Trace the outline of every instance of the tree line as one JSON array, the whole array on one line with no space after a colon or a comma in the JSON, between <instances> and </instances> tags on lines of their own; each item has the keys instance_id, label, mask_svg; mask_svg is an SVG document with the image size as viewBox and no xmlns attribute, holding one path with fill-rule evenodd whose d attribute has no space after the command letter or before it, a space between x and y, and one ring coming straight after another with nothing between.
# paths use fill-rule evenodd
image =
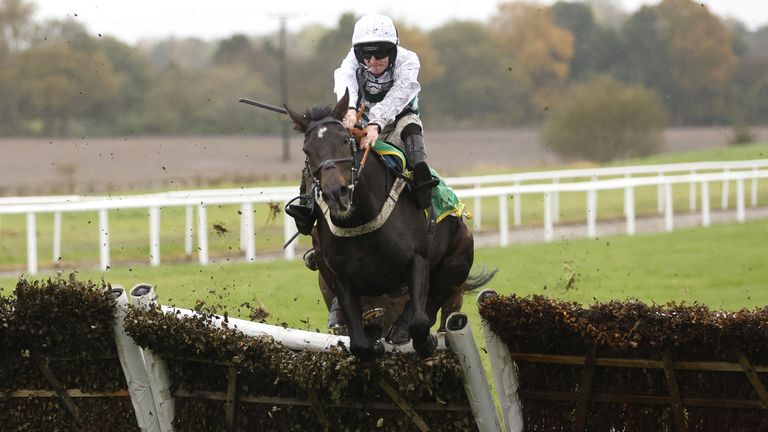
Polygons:
<instances>
[{"instance_id":1,"label":"tree line","mask_svg":"<svg viewBox=\"0 0 768 432\"><path fill-rule=\"evenodd\" d=\"M748 125L763 122L768 115L768 25L752 32L741 22L719 17L692 0L664 0L624 16L609 1L575 2L560 1L551 6L522 2L503 3L488 21L453 21L429 31L399 23L400 44L418 53L422 62L420 103L427 128L536 126L545 123L552 109L565 102L570 89L591 82L612 82L653 92L662 102L667 125ZM238 134L278 132L284 119L237 104L238 97L248 97L280 105L281 48L277 34L257 36L239 34L213 41L191 38L173 38L130 45L108 35L92 34L75 20L33 21L34 4L24 0L1 0L0 15L0 135L15 135ZM344 13L333 28L313 24L288 34L286 51L290 106L297 111L313 104L332 104L332 74L349 48L356 15Z\"/></svg>"}]
</instances>

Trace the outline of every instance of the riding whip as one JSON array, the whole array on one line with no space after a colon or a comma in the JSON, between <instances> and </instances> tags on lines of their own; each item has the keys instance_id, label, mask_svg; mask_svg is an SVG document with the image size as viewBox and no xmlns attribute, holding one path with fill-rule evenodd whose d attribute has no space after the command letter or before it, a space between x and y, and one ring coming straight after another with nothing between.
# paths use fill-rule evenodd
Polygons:
<instances>
[{"instance_id":1,"label":"riding whip","mask_svg":"<svg viewBox=\"0 0 768 432\"><path fill-rule=\"evenodd\" d=\"M287 110L283 108L278 107L263 103L249 99L245 98L240 98L238 102L244 103L265 109L282 114L288 114Z\"/></svg>"}]
</instances>

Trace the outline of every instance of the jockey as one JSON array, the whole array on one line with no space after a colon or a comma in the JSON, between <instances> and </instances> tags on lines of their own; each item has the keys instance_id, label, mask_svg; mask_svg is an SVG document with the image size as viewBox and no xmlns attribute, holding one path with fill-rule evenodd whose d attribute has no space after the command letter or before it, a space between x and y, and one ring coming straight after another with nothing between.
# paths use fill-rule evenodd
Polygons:
<instances>
[{"instance_id":1,"label":"jockey","mask_svg":"<svg viewBox=\"0 0 768 432\"><path fill-rule=\"evenodd\" d=\"M421 87L417 80L420 64L417 54L399 46L399 39L393 21L387 15L365 15L356 22L352 38L352 47L334 74L334 91L339 101L349 89L350 108L343 120L344 126L351 130L355 125L358 107L363 103L366 107L361 120L367 134L357 143L362 150L373 146L379 138L405 151L409 166L413 173L413 187L414 195L418 208L427 209L431 202L431 190L439 181L432 176L426 161L426 155L422 124L419 116L418 97ZM317 215L308 199L286 207L286 212L294 217L299 232L306 235L310 233ZM306 177L302 182L302 194L306 193Z\"/></svg>"}]
</instances>

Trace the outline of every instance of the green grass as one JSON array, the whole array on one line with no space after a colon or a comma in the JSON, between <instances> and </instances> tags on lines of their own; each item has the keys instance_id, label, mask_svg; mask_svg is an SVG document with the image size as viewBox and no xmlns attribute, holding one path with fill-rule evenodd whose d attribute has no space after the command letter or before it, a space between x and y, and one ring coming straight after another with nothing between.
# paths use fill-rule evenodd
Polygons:
<instances>
[{"instance_id":1,"label":"green grass","mask_svg":"<svg viewBox=\"0 0 768 432\"><path fill-rule=\"evenodd\" d=\"M502 294L536 294L588 304L600 300L636 298L646 302L699 302L715 308L736 309L768 305L768 268L765 264L768 253L768 221L755 221L743 224L719 225L660 234L633 236L615 236L598 239L524 245L477 250L475 260L476 266L499 267L499 273L488 287ZM128 287L143 281L155 285L161 302L191 308L197 300L226 307L235 315L247 317L246 310L236 311L242 303L261 304L271 313L270 322L287 324L298 328L323 329L326 316L324 305L316 284L316 274L304 268L301 261L280 261L270 262L213 264L205 267L194 264L182 264L156 267L142 266L107 271L80 271L78 277L106 281ZM5 295L11 292L17 278L0 278ZM467 296L465 310L475 312L472 294ZM574 281L569 288L565 284L571 275Z\"/></svg>"},{"instance_id":2,"label":"green grass","mask_svg":"<svg viewBox=\"0 0 768 432\"><path fill-rule=\"evenodd\" d=\"M641 236L613 236L599 239L513 246L507 249L496 248L478 251L478 261L503 268L494 284L494 288L501 293L540 294L586 304L615 299L636 298L646 302L699 302L715 308L733 309L768 305L768 268L765 264L765 258L768 254L768 221L756 221L743 224L723 225ZM571 275L575 280L570 287L565 287Z\"/></svg>"}]
</instances>

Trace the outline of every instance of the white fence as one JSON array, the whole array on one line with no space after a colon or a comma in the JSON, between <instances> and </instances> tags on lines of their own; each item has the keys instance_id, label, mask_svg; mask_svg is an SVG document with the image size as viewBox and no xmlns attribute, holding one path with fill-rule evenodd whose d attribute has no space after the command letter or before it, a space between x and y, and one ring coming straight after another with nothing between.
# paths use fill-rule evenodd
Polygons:
<instances>
[{"instance_id":1,"label":"white fence","mask_svg":"<svg viewBox=\"0 0 768 432\"><path fill-rule=\"evenodd\" d=\"M746 171L750 170L755 171L768 168L768 159L735 161L715 161L637 166L627 166L546 171L467 177L459 177L446 179L447 184L455 188L473 187L477 190L489 185L513 185L518 186L524 183L539 182L548 182L556 184L566 179L572 180L583 179L594 181L607 177L641 177L655 176L659 177L657 209L660 214L664 211L665 202L663 177L671 175L693 175L711 172ZM514 194L513 207L513 221L515 226L520 226L522 218L521 201L521 194ZM476 230L481 229L482 215L481 196L476 196L474 203L474 226ZM552 196L552 211L554 222L558 222L559 208L559 197L556 191ZM690 207L692 211L696 210L697 195L695 183L690 183ZM723 209L728 208L728 193L723 193L721 204ZM753 206L756 201L757 191L757 185L753 184L752 188ZM723 183L723 190L728 191L729 184L726 179Z\"/></svg>"},{"instance_id":2,"label":"white fence","mask_svg":"<svg viewBox=\"0 0 768 432\"><path fill-rule=\"evenodd\" d=\"M674 230L672 185L689 184L690 209L695 212L700 195L701 224L706 227L711 223L709 183L723 182L722 208L728 208L730 183L735 182L736 215L739 222L745 221L745 182L751 182L751 207L758 205L758 180L768 178L768 160L713 162L569 170L455 178L446 179L461 199L474 199L475 230L479 230L482 216L482 198L494 197L499 201L499 246L508 246L510 235L508 197L513 196L513 224L518 227L521 223L521 197L525 194L541 195L543 199L543 240L551 241L559 213L559 193L584 191L586 198L587 237L597 236L597 199L599 191L624 190L624 211L627 235L635 234L635 188L653 186L658 187L658 211L664 215L666 231ZM245 260L252 261L256 258L253 211L253 205L260 203L285 203L296 195L298 187L276 187L172 192L135 196L85 198L78 196L0 198L0 215L25 214L27 229L27 273L38 273L38 264L36 215L40 213L54 214L53 245L53 260L61 256L61 212L98 212L99 267L104 270L110 266L109 210L147 208L149 217L149 259L152 266L160 265L160 220L162 208L181 207L186 208L185 227L185 252L191 256L193 249L193 235L197 232L198 262L203 265L209 262L207 207L214 205L241 205L240 244ZM286 241L296 233L292 218L283 215L283 233ZM294 259L295 251L292 243L283 251L286 259ZM562 179L581 179L588 181L562 182ZM526 185L522 182L540 182ZM616 178L599 180L611 176Z\"/></svg>"}]
</instances>

